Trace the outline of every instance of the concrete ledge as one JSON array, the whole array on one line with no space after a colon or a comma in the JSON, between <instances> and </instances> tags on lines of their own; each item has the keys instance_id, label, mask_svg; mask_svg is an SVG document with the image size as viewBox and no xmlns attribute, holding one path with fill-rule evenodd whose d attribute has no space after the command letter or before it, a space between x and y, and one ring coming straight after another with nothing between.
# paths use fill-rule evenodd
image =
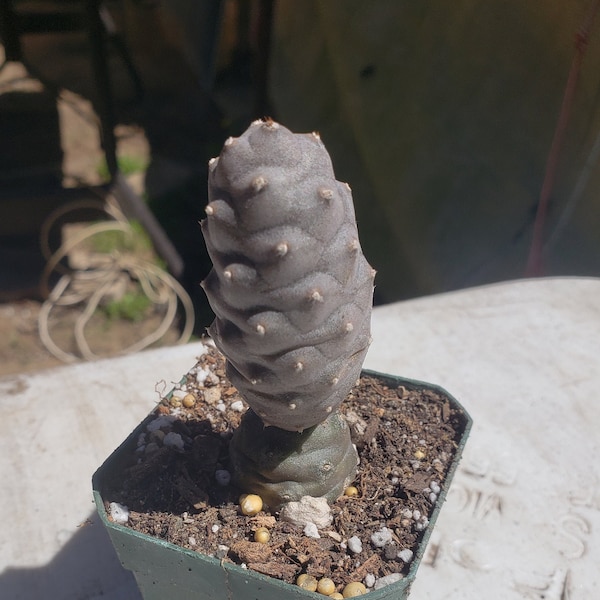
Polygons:
<instances>
[{"instance_id":1,"label":"concrete ledge","mask_svg":"<svg viewBox=\"0 0 600 600\"><path fill-rule=\"evenodd\" d=\"M600 543L594 533L600 529L599 427L600 279L564 278L511 282L423 298L376 308L373 317L373 341L365 367L440 384L460 400L476 421L464 457L411 594L415 600L480 599L482 590L492 600L591 598L600 588ZM193 366L199 346L194 344L0 379L0 502L4 510L4 530L0 540L0 586L3 598L27 600L37 598L131 600L139 597L132 576L122 569L92 508L90 475L158 401L155 384L168 387Z\"/></svg>"}]
</instances>

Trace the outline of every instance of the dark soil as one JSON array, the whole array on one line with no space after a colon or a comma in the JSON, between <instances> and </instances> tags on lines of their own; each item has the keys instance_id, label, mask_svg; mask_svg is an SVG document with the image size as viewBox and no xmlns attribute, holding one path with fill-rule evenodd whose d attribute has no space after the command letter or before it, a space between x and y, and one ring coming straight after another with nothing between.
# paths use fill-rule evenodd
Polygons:
<instances>
[{"instance_id":1,"label":"dark soil","mask_svg":"<svg viewBox=\"0 0 600 600\"><path fill-rule=\"evenodd\" d=\"M103 494L107 507L113 500L130 508L129 527L191 550L217 557L293 583L300 573L331 577L340 591L349 581L363 581L367 573L379 577L394 573L406 574L411 564L397 556L401 550L415 550L426 529L436 501L434 493L439 485L442 490L465 423L464 415L451 405L448 398L432 390L416 390L388 385L379 379L364 375L341 408L348 421L360 456L359 470L354 484L360 493L354 497L343 496L332 505L333 525L320 532L320 539L307 537L300 528L279 520L277 514L262 512L254 517L242 516L238 504L240 490L216 483L214 471L228 467L228 442L243 413L230 407L242 398L226 379L223 357L210 346L209 351L199 358L199 364L185 376L183 389L197 400L192 408L185 408L179 399L169 394L158 404L150 430L162 423L154 418L163 416L164 425L154 432L148 430L128 449L122 470ZM384 547L376 547L370 538L383 528L391 530L391 539ZM268 527L272 538L266 545L255 542L252 534L259 527ZM347 540L354 536L362 540L362 551L356 555L348 548ZM184 445L179 449L165 445L169 433L180 435ZM201 385L197 380L198 370L211 373Z\"/></svg>"}]
</instances>

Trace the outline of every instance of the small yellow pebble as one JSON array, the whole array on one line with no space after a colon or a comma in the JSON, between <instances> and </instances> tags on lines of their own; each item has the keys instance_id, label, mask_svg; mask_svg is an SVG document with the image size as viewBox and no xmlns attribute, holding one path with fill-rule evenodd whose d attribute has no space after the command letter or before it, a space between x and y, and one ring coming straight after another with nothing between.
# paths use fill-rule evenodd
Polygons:
<instances>
[{"instance_id":1,"label":"small yellow pebble","mask_svg":"<svg viewBox=\"0 0 600 600\"><path fill-rule=\"evenodd\" d=\"M182 403L185 408L190 408L194 406L196 402L196 399L194 395L190 393L187 393L182 400Z\"/></svg>"},{"instance_id":2,"label":"small yellow pebble","mask_svg":"<svg viewBox=\"0 0 600 600\"><path fill-rule=\"evenodd\" d=\"M329 596L335 592L335 584L332 579L326 577L322 577L318 582L316 591L324 595Z\"/></svg>"},{"instance_id":3,"label":"small yellow pebble","mask_svg":"<svg viewBox=\"0 0 600 600\"><path fill-rule=\"evenodd\" d=\"M426 454L421 449L417 449L414 453L414 455L417 460L421 460L425 458Z\"/></svg>"},{"instance_id":4,"label":"small yellow pebble","mask_svg":"<svg viewBox=\"0 0 600 600\"><path fill-rule=\"evenodd\" d=\"M265 527L258 527L254 533L254 537L255 541L264 544L268 543L270 539L270 534L269 530Z\"/></svg>"},{"instance_id":5,"label":"small yellow pebble","mask_svg":"<svg viewBox=\"0 0 600 600\"><path fill-rule=\"evenodd\" d=\"M335 592L331 594L327 597L334 599L335 600L343 600L344 596L340 593L339 592Z\"/></svg>"},{"instance_id":6,"label":"small yellow pebble","mask_svg":"<svg viewBox=\"0 0 600 600\"><path fill-rule=\"evenodd\" d=\"M296 584L303 589L309 591L316 591L318 584L317 579L313 576L306 574L302 574L297 577Z\"/></svg>"},{"instance_id":7,"label":"small yellow pebble","mask_svg":"<svg viewBox=\"0 0 600 600\"><path fill-rule=\"evenodd\" d=\"M362 595L366 593L366 589L365 585L360 582L352 582L347 584L344 589L342 593L343 598L348 598L357 596Z\"/></svg>"},{"instance_id":8,"label":"small yellow pebble","mask_svg":"<svg viewBox=\"0 0 600 600\"><path fill-rule=\"evenodd\" d=\"M239 499L242 514L249 516L254 516L262 510L263 506L263 502L260 496L253 494L243 494Z\"/></svg>"},{"instance_id":9,"label":"small yellow pebble","mask_svg":"<svg viewBox=\"0 0 600 600\"><path fill-rule=\"evenodd\" d=\"M344 495L348 497L354 497L358 496L359 491L358 490L355 486L349 486L344 490Z\"/></svg>"},{"instance_id":10,"label":"small yellow pebble","mask_svg":"<svg viewBox=\"0 0 600 600\"><path fill-rule=\"evenodd\" d=\"M180 398L172 395L169 401L169 405L174 408L180 407L181 405L181 400Z\"/></svg>"}]
</instances>

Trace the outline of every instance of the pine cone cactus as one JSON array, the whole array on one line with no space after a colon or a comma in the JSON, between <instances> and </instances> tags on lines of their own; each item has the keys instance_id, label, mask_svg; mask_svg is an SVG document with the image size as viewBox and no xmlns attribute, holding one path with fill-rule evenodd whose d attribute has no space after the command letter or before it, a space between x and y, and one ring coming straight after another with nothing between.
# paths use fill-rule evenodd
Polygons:
<instances>
[{"instance_id":1,"label":"pine cone cactus","mask_svg":"<svg viewBox=\"0 0 600 600\"><path fill-rule=\"evenodd\" d=\"M349 185L336 181L329 155L317 134L295 134L271 120L254 122L240 138L228 138L219 157L209 162L209 201L202 227L213 268L203 285L216 317L208 332L227 359L227 375L263 423L289 432L303 432L331 418L358 378L369 343L374 272L361 252Z\"/></svg>"}]
</instances>

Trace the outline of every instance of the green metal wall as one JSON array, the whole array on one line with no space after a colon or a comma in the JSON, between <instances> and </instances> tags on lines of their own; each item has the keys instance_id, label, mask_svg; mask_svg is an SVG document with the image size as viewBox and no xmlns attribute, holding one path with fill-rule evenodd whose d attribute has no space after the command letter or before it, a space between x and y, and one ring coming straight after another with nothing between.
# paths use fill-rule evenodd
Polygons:
<instances>
[{"instance_id":1,"label":"green metal wall","mask_svg":"<svg viewBox=\"0 0 600 600\"><path fill-rule=\"evenodd\" d=\"M363 245L370 261L378 270L378 299L384 301L522 276L531 240L533 220L550 148L575 47L575 35L592 2L587 1L501 0L378 0L370 3L358 0L278 0L276 8L271 65L271 93L277 118L293 130L319 130L334 160L338 177L352 184ZM573 193L600 128L598 109L600 89L600 20L598 16L586 54L560 162L547 227L550 235ZM600 203L597 197L600 172L594 158L587 186L562 234L550 248L545 262L546 274L600 274Z\"/></svg>"}]
</instances>

